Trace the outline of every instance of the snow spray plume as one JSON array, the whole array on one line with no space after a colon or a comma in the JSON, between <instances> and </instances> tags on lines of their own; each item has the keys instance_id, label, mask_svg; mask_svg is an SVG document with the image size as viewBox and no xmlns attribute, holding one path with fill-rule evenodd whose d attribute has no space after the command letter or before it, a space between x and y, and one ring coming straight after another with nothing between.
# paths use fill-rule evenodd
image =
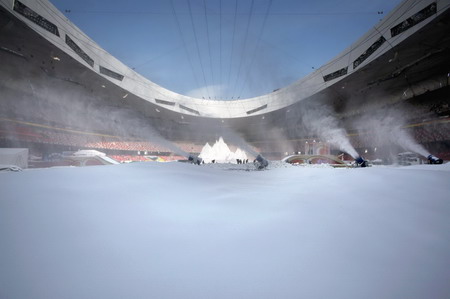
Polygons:
<instances>
[{"instance_id":1,"label":"snow spray plume","mask_svg":"<svg viewBox=\"0 0 450 299\"><path fill-rule=\"evenodd\" d=\"M269 163L267 159L265 159L262 155L257 153L243 138L236 133L230 130L225 130L223 131L224 137L225 137L249 153L254 156L259 164L257 166L258 169L262 169L267 167Z\"/></svg>"},{"instance_id":2,"label":"snow spray plume","mask_svg":"<svg viewBox=\"0 0 450 299\"><path fill-rule=\"evenodd\" d=\"M177 146L160 135L143 115L137 111L129 109L109 106L95 107L90 105L89 109L85 109L84 115L89 121L88 126L90 126L90 130L96 131L100 130L109 132L113 132L117 136L132 137L147 141L158 145L176 154L187 158L189 154ZM71 117L68 118L75 122L80 123L80 119L76 119L78 114L71 113Z\"/></svg>"},{"instance_id":3,"label":"snow spray plume","mask_svg":"<svg viewBox=\"0 0 450 299\"><path fill-rule=\"evenodd\" d=\"M101 94L91 90L80 84L76 84L48 76L44 75L35 78L16 92L21 98L20 104L13 106L14 114L23 115L31 119L46 120L51 127L55 123L64 124L64 126L84 130L90 132L113 132L117 136L129 136L141 138L164 147L179 155L189 157L187 153L169 141L163 138L139 112L124 108L124 103L106 94Z\"/></svg>"},{"instance_id":4,"label":"snow spray plume","mask_svg":"<svg viewBox=\"0 0 450 299\"><path fill-rule=\"evenodd\" d=\"M359 156L347 137L346 131L340 125L338 121L334 116L329 106L316 104L310 104L305 106L298 112L303 124L308 131L334 146L347 153L355 159Z\"/></svg>"},{"instance_id":5,"label":"snow spray plume","mask_svg":"<svg viewBox=\"0 0 450 299\"><path fill-rule=\"evenodd\" d=\"M222 131L222 135L225 140L229 141L244 150L249 153L254 157L258 156L258 153L239 135L235 132L230 130L231 129L223 129Z\"/></svg>"},{"instance_id":6,"label":"snow spray plume","mask_svg":"<svg viewBox=\"0 0 450 299\"><path fill-rule=\"evenodd\" d=\"M155 143L168 149L174 153L189 158L189 153L186 152L173 143L169 141L160 135L145 119L137 113L133 111L119 110L121 111L115 111L115 119L120 121L119 125L117 129L121 130L125 136L131 135L148 140L153 143Z\"/></svg>"},{"instance_id":7,"label":"snow spray plume","mask_svg":"<svg viewBox=\"0 0 450 299\"><path fill-rule=\"evenodd\" d=\"M125 108L110 106L105 106L97 107L90 105L89 109L85 109L84 116L88 121L87 126L91 127L87 130L96 131L100 130L110 132L114 132L115 136L132 137L147 141L158 145L180 156L189 157L188 153L181 149L176 145L163 137L155 130L147 118L137 111ZM71 113L68 119L74 122L80 123L78 114Z\"/></svg>"},{"instance_id":8,"label":"snow spray plume","mask_svg":"<svg viewBox=\"0 0 450 299\"><path fill-rule=\"evenodd\" d=\"M393 108L389 109L384 109L376 113L372 113L369 115L365 115L359 120L355 121L355 125L358 129L359 133L364 136L368 131L370 138L374 138L373 142L376 144L387 145L394 144L399 146L405 150L411 151L426 157L430 155L428 151L414 139L409 130L402 129L406 122L403 117L404 113L402 113Z\"/></svg>"}]
</instances>

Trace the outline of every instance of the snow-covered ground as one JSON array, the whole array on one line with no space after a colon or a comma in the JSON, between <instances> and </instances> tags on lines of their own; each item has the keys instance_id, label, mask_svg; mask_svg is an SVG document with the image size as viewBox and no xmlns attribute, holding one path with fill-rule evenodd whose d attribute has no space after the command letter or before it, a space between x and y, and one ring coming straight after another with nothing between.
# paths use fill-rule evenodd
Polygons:
<instances>
[{"instance_id":1,"label":"snow-covered ground","mask_svg":"<svg viewBox=\"0 0 450 299\"><path fill-rule=\"evenodd\" d=\"M443 298L450 299L450 164L407 167L377 167L354 169L337 169L325 167L277 167L264 171L241 171L251 165L231 166L204 165L198 166L182 163L136 163L78 168L59 168L0 173L0 298L318 298Z\"/></svg>"}]
</instances>

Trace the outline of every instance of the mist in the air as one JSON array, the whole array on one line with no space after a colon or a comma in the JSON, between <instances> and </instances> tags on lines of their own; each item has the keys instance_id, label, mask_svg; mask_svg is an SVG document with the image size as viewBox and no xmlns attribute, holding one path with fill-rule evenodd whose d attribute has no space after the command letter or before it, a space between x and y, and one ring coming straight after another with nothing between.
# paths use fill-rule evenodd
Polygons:
<instances>
[{"instance_id":1,"label":"mist in the air","mask_svg":"<svg viewBox=\"0 0 450 299\"><path fill-rule=\"evenodd\" d=\"M398 110L393 108L379 110L378 112L365 113L362 117L354 121L353 126L357 128L360 135L365 135L369 138L373 139L373 143L389 148L390 147L399 147L406 151L409 151L420 155L426 157L430 154L428 150L416 140L415 140L411 130L409 130L404 126L408 123L405 118L404 112Z\"/></svg>"}]
</instances>

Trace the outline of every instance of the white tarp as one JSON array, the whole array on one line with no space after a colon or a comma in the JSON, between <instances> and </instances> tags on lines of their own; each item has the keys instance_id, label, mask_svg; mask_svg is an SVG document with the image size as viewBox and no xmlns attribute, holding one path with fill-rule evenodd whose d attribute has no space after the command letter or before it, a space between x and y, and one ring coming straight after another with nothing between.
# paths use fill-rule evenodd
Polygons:
<instances>
[{"instance_id":1,"label":"white tarp","mask_svg":"<svg viewBox=\"0 0 450 299\"><path fill-rule=\"evenodd\" d=\"M79 150L79 151L72 153L72 155L68 157L69 159L73 160L78 161L80 165L78 166L86 166L89 161L96 160L105 165L114 164L119 164L118 162L108 157L105 153L95 150Z\"/></svg>"},{"instance_id":2,"label":"white tarp","mask_svg":"<svg viewBox=\"0 0 450 299\"><path fill-rule=\"evenodd\" d=\"M95 150L80 150L74 153L73 152L73 156L82 157L87 157L102 156L106 156L106 154L102 152Z\"/></svg>"},{"instance_id":3,"label":"white tarp","mask_svg":"<svg viewBox=\"0 0 450 299\"><path fill-rule=\"evenodd\" d=\"M29 152L28 148L0 148L0 165L15 166L19 167L23 169L28 167L28 158Z\"/></svg>"}]
</instances>

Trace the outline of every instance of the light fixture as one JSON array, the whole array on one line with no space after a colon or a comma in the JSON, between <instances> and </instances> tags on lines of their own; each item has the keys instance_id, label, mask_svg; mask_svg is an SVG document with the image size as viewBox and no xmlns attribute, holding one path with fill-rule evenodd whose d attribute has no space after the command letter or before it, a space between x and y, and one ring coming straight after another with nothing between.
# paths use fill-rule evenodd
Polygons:
<instances>
[{"instance_id":1,"label":"light fixture","mask_svg":"<svg viewBox=\"0 0 450 299\"><path fill-rule=\"evenodd\" d=\"M123 98L124 100L128 95L128 93L124 95Z\"/></svg>"}]
</instances>

